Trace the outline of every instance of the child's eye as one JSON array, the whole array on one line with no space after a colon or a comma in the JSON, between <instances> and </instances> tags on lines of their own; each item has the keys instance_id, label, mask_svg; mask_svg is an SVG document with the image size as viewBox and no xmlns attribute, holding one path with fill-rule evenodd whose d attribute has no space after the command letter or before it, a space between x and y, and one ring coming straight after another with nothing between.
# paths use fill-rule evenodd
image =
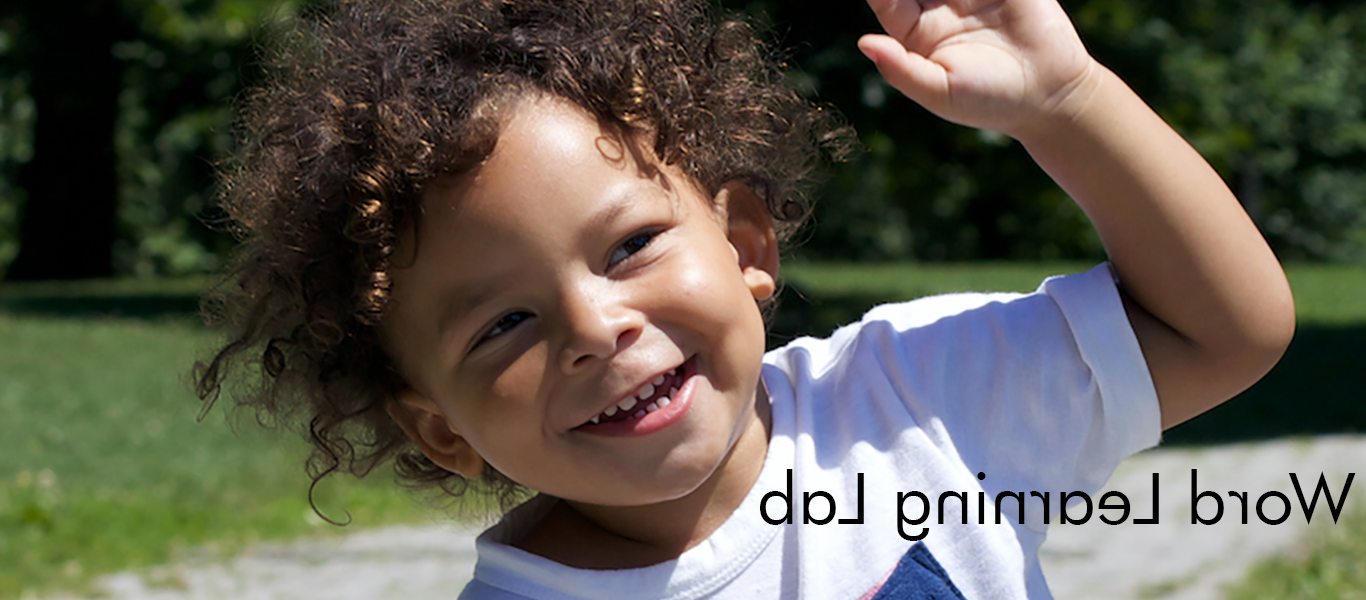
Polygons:
<instances>
[{"instance_id":1,"label":"child's eye","mask_svg":"<svg viewBox=\"0 0 1366 600\"><path fill-rule=\"evenodd\" d=\"M642 232L634 235L628 239L614 250L608 260L608 266L612 266L626 259L644 249L654 238L659 233L655 232Z\"/></svg>"},{"instance_id":2,"label":"child's eye","mask_svg":"<svg viewBox=\"0 0 1366 600\"><path fill-rule=\"evenodd\" d=\"M511 330L532 316L529 312L514 312L506 315L497 320L488 331L484 333L476 343L476 346L490 340Z\"/></svg>"}]
</instances>

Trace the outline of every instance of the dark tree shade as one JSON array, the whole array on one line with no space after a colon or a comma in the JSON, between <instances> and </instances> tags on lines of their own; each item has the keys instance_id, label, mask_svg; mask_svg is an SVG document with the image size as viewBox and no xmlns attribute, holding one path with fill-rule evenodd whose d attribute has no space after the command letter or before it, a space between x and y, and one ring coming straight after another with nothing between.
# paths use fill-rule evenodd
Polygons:
<instances>
[{"instance_id":1,"label":"dark tree shade","mask_svg":"<svg viewBox=\"0 0 1366 600\"><path fill-rule=\"evenodd\" d=\"M59 1L27 1L14 8L25 27L22 56L31 72L31 92L36 108L33 159L19 171L19 183L29 193L20 222L20 252L5 276L12 280L83 278L112 275L111 250L116 232L117 185L113 137L122 82L122 64L110 52L114 42L135 34L136 28L126 19L118 3L108 0Z\"/></svg>"}]
</instances>

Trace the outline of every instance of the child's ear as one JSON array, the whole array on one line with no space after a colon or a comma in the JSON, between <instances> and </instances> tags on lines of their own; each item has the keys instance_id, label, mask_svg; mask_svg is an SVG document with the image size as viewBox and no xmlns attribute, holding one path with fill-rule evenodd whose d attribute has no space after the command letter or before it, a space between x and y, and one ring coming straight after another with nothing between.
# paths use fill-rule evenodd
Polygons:
<instances>
[{"instance_id":1,"label":"child's ear","mask_svg":"<svg viewBox=\"0 0 1366 600\"><path fill-rule=\"evenodd\" d=\"M440 467L472 480L482 474L485 463L481 456L450 424L435 402L415 390L404 388L385 408L390 416L427 457Z\"/></svg>"},{"instance_id":2,"label":"child's ear","mask_svg":"<svg viewBox=\"0 0 1366 600\"><path fill-rule=\"evenodd\" d=\"M749 185L736 181L723 184L714 201L718 211L726 218L727 236L735 251L745 281L756 300L766 300L772 297L776 290L776 282L779 266L779 250L772 218L763 199L758 196Z\"/></svg>"}]
</instances>

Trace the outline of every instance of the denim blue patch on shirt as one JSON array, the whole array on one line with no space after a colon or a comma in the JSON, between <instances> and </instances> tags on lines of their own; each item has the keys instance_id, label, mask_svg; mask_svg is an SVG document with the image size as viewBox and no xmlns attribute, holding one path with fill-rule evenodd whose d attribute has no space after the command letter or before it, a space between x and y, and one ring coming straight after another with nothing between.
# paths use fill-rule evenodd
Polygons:
<instances>
[{"instance_id":1,"label":"denim blue patch on shirt","mask_svg":"<svg viewBox=\"0 0 1366 600\"><path fill-rule=\"evenodd\" d=\"M917 543L903 556L896 568L884 583L872 600L966 600L953 583L946 572L923 543Z\"/></svg>"}]
</instances>

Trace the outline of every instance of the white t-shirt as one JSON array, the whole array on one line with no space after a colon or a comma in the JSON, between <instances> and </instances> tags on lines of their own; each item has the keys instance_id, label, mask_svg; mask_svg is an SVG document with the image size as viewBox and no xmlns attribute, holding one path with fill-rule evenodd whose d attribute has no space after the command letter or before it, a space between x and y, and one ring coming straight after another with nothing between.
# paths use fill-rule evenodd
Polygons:
<instances>
[{"instance_id":1,"label":"white t-shirt","mask_svg":"<svg viewBox=\"0 0 1366 600\"><path fill-rule=\"evenodd\" d=\"M1029 492L1049 492L1050 519L1056 521L1063 492L1098 492L1122 458L1157 443L1162 429L1155 389L1106 264L1085 273L1047 279L1034 294L955 294L878 307L826 339L803 338L766 355L762 376L772 404L772 433L763 471L737 511L705 541L672 561L633 570L577 570L505 545L544 513L552 500L536 499L518 508L477 540L478 564L462 599L738 599L1051 598L1037 559L1046 531L1042 500ZM996 493L1020 492L1025 499L1026 522L1019 524L1016 499L1005 496L1001 524L996 524ZM771 491L787 495L791 469L791 524L767 522L784 518L788 505ZM857 519L860 473L863 487L862 523L839 523ZM806 523L803 497L812 492L810 518L827 524ZM919 526L902 522L922 515L929 514Z\"/></svg>"}]
</instances>

